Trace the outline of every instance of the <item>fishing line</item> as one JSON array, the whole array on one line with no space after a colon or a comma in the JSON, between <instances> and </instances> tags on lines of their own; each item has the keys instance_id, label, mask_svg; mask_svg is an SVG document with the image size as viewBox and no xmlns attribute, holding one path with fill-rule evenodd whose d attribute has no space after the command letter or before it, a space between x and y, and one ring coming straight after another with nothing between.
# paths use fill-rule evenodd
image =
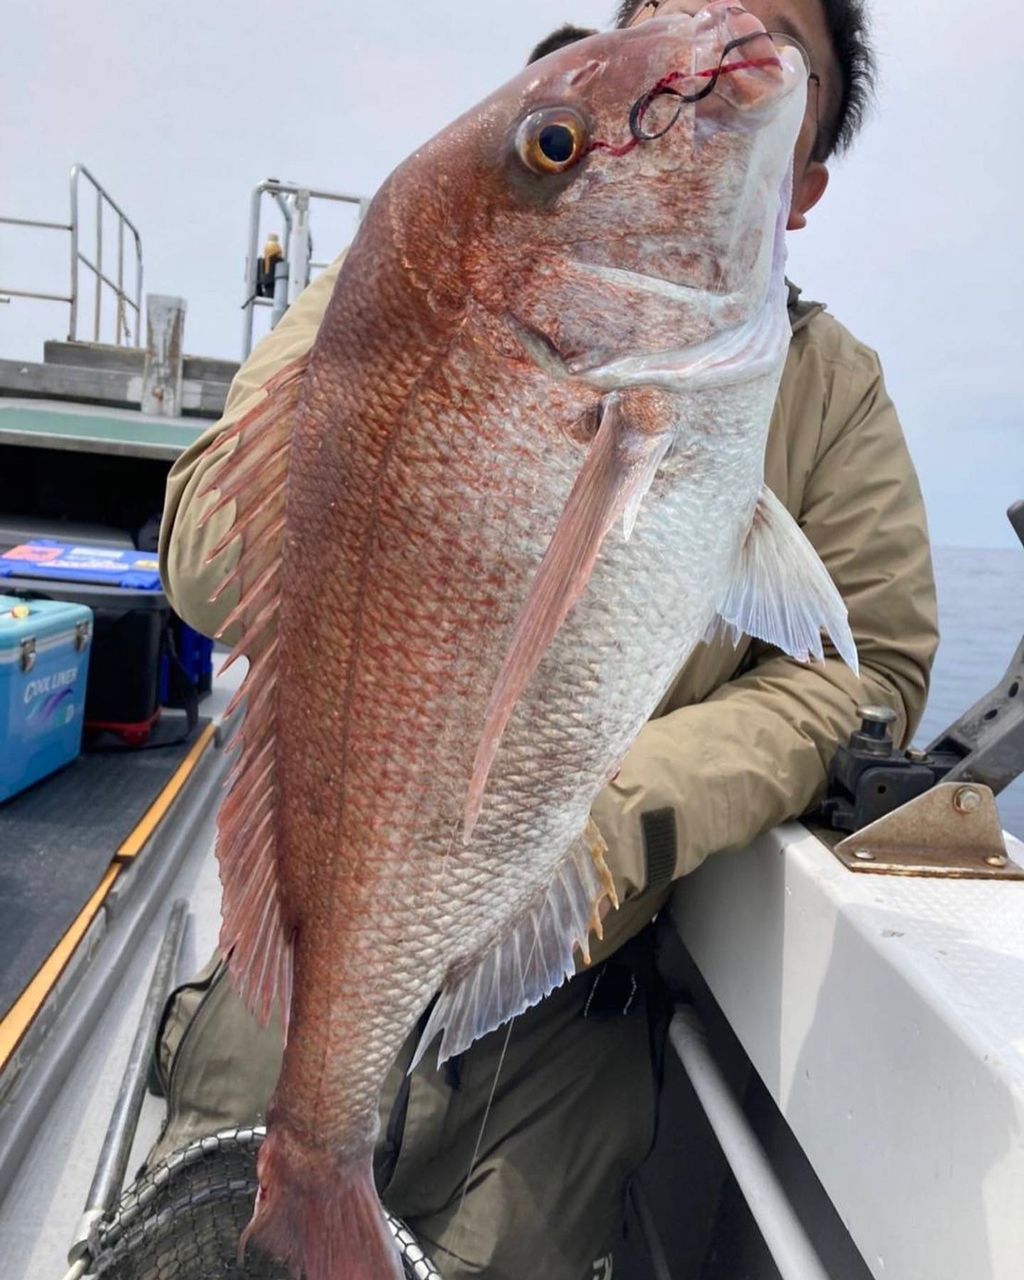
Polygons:
<instances>
[{"instance_id":1,"label":"fishing line","mask_svg":"<svg viewBox=\"0 0 1024 1280\"><path fill-rule=\"evenodd\" d=\"M430 889L430 903L436 903L439 894L445 885L450 857L460 837L462 825L462 820L460 816L453 821L450 836L442 854L439 870Z\"/></svg>"},{"instance_id":2,"label":"fishing line","mask_svg":"<svg viewBox=\"0 0 1024 1280\"><path fill-rule=\"evenodd\" d=\"M468 1173L465 1178L458 1208L453 1223L453 1237L464 1207L469 1187L469 1183L476 1165L481 1149L487 1121L491 1110L510 1041L511 1035L517 1015L513 1015L509 1022L482 1120L479 1130Z\"/></svg>"},{"instance_id":3,"label":"fishing line","mask_svg":"<svg viewBox=\"0 0 1024 1280\"><path fill-rule=\"evenodd\" d=\"M469 1168L464 1181L458 1208L452 1223L452 1253L457 1237L457 1229L463 1213L471 1179L479 1157L487 1124L506 1057L514 1024L518 1015L514 1015L509 1021L484 1113L479 1129ZM523 969L528 970L534 956L539 939L536 932Z\"/></svg>"}]
</instances>

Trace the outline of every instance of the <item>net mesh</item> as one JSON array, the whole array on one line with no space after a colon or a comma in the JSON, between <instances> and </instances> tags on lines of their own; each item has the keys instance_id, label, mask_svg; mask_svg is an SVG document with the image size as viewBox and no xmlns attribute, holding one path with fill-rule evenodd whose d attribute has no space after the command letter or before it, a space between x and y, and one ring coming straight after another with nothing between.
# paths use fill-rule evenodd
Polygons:
<instances>
[{"instance_id":1,"label":"net mesh","mask_svg":"<svg viewBox=\"0 0 1024 1280\"><path fill-rule=\"evenodd\" d=\"M192 1143L155 1166L126 1191L113 1214L101 1224L93 1250L93 1275L102 1280L292 1280L285 1267L250 1249L241 1264L237 1257L239 1237L251 1217L257 1189L256 1155L265 1132L261 1127L227 1131ZM441 1280L440 1275L406 1226L388 1214L388 1222L401 1248L406 1280Z\"/></svg>"}]
</instances>

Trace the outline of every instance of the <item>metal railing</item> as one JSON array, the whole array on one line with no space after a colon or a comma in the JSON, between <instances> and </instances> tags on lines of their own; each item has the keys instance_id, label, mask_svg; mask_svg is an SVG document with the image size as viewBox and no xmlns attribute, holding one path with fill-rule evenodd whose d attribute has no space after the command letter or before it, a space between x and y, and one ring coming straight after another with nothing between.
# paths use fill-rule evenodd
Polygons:
<instances>
[{"instance_id":1,"label":"metal railing","mask_svg":"<svg viewBox=\"0 0 1024 1280\"><path fill-rule=\"evenodd\" d=\"M669 1041L679 1059L782 1280L830 1280L829 1273L818 1254L781 1181L738 1102L710 1048L705 1028L693 1007L681 1004L677 1007L669 1028Z\"/></svg>"},{"instance_id":2,"label":"metal railing","mask_svg":"<svg viewBox=\"0 0 1024 1280\"><path fill-rule=\"evenodd\" d=\"M75 164L70 171L70 221L65 223L0 216L0 225L50 230L70 233L70 286L67 294L15 289L0 286L0 295L68 304L70 308L68 341L79 341L80 266L93 272L96 281L91 342L99 342L102 324L103 286L111 290L115 301L114 343L122 346L122 337L136 347L140 346L143 267L141 238L137 228L84 164ZM80 215L79 186L83 178L95 191L95 262L90 259L81 249L82 221ZM107 207L117 218L116 280L104 270L103 222ZM135 262L134 298L125 287L126 263L126 230L134 240ZM129 312L133 313L133 325L129 327Z\"/></svg>"},{"instance_id":3,"label":"metal railing","mask_svg":"<svg viewBox=\"0 0 1024 1280\"><path fill-rule=\"evenodd\" d=\"M329 264L311 261L311 244L309 230L309 209L311 200L321 200L358 206L360 220L370 202L364 197L328 191L267 179L257 185L251 194L249 235L245 271L245 292L242 306L243 316L242 359L246 359L252 350L255 307L260 306L276 308L271 324L276 323L287 307L309 283L311 271ZM259 291L260 231L261 204L264 195L271 195L280 210L284 224L286 251L276 278L274 296L262 296Z\"/></svg>"},{"instance_id":4,"label":"metal railing","mask_svg":"<svg viewBox=\"0 0 1024 1280\"><path fill-rule=\"evenodd\" d=\"M71 295L61 295L36 291L22 290L0 286L0 292L6 302L13 298L23 298L65 303L72 303ZM70 233L71 225L67 223L60 223L0 216L0 225L55 230Z\"/></svg>"},{"instance_id":5,"label":"metal railing","mask_svg":"<svg viewBox=\"0 0 1024 1280\"><path fill-rule=\"evenodd\" d=\"M114 293L116 300L115 343L120 345L122 329L129 336L125 312L126 305L134 311L134 346L140 346L143 265L141 237L135 225L84 165L78 163L72 167L70 178L71 210L71 293L70 340L77 340L79 284L79 263L93 272L96 278L93 333L92 341L98 342L101 324L102 284L107 285ZM96 262L91 262L81 251L79 244L79 178L85 178L93 187L96 197ZM117 216L117 283L103 272L103 224L104 204ZM135 249L135 297L133 302L124 289L125 228L133 235Z\"/></svg>"}]
</instances>

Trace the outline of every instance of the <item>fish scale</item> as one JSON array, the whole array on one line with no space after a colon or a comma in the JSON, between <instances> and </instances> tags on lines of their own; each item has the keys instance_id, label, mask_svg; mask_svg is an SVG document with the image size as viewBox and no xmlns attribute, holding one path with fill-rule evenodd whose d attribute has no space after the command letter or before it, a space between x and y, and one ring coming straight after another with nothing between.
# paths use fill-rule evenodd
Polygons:
<instances>
[{"instance_id":1,"label":"fish scale","mask_svg":"<svg viewBox=\"0 0 1024 1280\"><path fill-rule=\"evenodd\" d=\"M588 39L530 69L410 157L380 190L347 257L313 350L271 380L265 400L224 437L230 451L212 483L236 510L239 651L250 659L238 768L218 826L225 915L221 941L234 982L260 1018L281 1002L288 1038L259 1159L260 1195L246 1237L312 1280L398 1280L399 1266L372 1183L379 1089L403 1043L435 1000L415 1058L438 1042L441 1061L543 997L572 972L615 892L589 806L715 615L805 659L822 655L822 626L855 664L844 608L810 546L760 482L764 444L788 338L781 231L788 205L787 171L802 111L802 64L764 55L729 76L729 104L712 95L682 112L678 127L653 143L608 149L587 142L621 135L639 93L685 67L715 66L727 41L762 29L737 6L716 4L694 18L683 15ZM547 171L530 120L571 120L577 164L565 173Z\"/></svg>"}]
</instances>

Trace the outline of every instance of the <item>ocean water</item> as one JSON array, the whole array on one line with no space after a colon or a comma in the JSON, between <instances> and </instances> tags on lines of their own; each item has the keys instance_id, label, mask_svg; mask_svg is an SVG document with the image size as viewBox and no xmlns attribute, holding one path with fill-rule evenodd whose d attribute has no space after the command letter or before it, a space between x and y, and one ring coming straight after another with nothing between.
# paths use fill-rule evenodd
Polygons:
<instances>
[{"instance_id":1,"label":"ocean water","mask_svg":"<svg viewBox=\"0 0 1024 1280\"><path fill-rule=\"evenodd\" d=\"M923 747L1001 680L1024 633L1024 550L935 548L934 557L939 604L941 643L933 672L931 693L915 744ZM1024 778L1020 778L997 799L1004 828L1024 840Z\"/></svg>"}]
</instances>

